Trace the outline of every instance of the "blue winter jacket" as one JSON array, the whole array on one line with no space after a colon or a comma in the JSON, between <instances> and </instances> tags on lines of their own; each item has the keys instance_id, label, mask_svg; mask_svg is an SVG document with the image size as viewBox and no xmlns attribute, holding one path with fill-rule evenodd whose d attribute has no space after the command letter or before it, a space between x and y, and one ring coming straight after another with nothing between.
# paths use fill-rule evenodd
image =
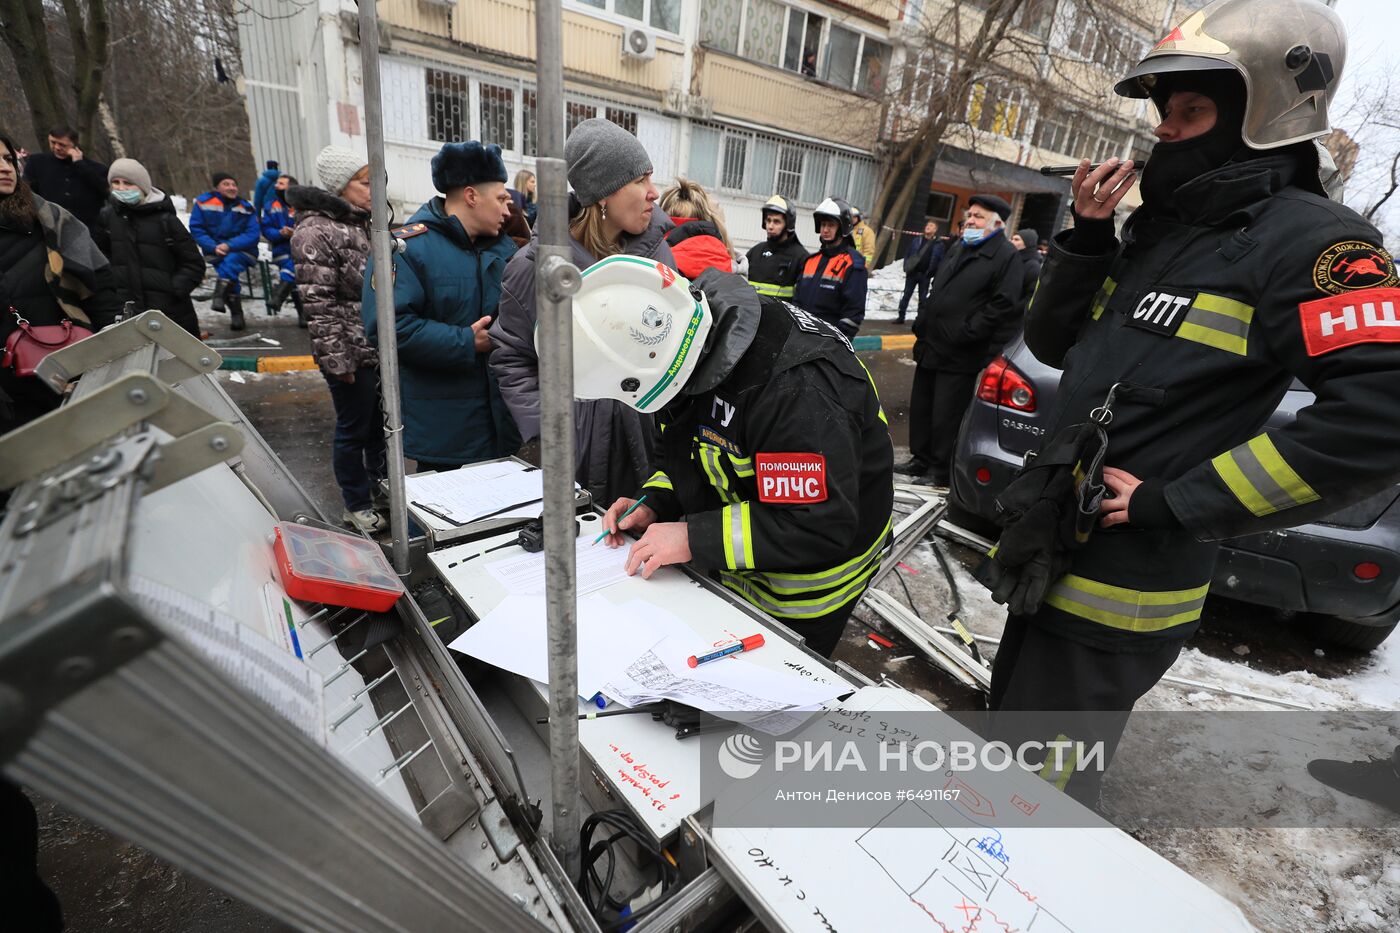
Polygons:
<instances>
[{"instance_id":1,"label":"blue winter jacket","mask_svg":"<svg viewBox=\"0 0 1400 933\"><path fill-rule=\"evenodd\" d=\"M254 252L261 235L261 231L252 205L246 200L240 198L228 203L217 192L211 191L199 196L195 201L190 218L190 231L197 243L206 254L212 253L220 243L227 243L233 252Z\"/></svg>"},{"instance_id":2,"label":"blue winter jacket","mask_svg":"<svg viewBox=\"0 0 1400 933\"><path fill-rule=\"evenodd\" d=\"M255 184L254 190L253 205L256 210L260 212L269 196L273 195L275 188L275 184L281 173L280 169L270 168L264 170L259 176Z\"/></svg>"},{"instance_id":3,"label":"blue winter jacket","mask_svg":"<svg viewBox=\"0 0 1400 933\"><path fill-rule=\"evenodd\" d=\"M472 241L456 218L445 215L443 198L435 198L423 205L395 235L403 241L404 252L394 254L394 295L402 403L404 450L408 458L435 463L467 463L515 454L521 439L484 357L477 354L471 323L496 314L504 268L518 248L506 234ZM366 275L361 312L369 342L377 346L374 276Z\"/></svg>"},{"instance_id":4,"label":"blue winter jacket","mask_svg":"<svg viewBox=\"0 0 1400 933\"><path fill-rule=\"evenodd\" d=\"M270 244L273 259L290 258L290 236L283 237L280 230L284 227L292 227L295 223L295 210L288 205L281 194L274 191L262 210L261 219L261 232Z\"/></svg>"}]
</instances>

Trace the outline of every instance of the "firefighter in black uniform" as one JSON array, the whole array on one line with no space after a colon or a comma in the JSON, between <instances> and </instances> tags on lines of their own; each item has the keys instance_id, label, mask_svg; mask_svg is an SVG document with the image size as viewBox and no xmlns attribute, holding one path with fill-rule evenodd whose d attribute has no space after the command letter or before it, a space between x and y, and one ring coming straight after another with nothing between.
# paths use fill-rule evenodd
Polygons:
<instances>
[{"instance_id":1,"label":"firefighter in black uniform","mask_svg":"<svg viewBox=\"0 0 1400 933\"><path fill-rule=\"evenodd\" d=\"M767 239L753 246L747 253L749 282L761 296L791 300L808 253L798 239L796 231L796 210L788 200L775 194L762 207L762 217Z\"/></svg>"},{"instance_id":2,"label":"firefighter in black uniform","mask_svg":"<svg viewBox=\"0 0 1400 933\"><path fill-rule=\"evenodd\" d=\"M814 316L833 325L850 338L855 337L864 318L868 283L868 271L864 257L856 248L852 236L854 221L852 207L842 199L827 198L813 211L815 227L820 241L819 249L806 260L795 290L794 303Z\"/></svg>"},{"instance_id":3,"label":"firefighter in black uniform","mask_svg":"<svg viewBox=\"0 0 1400 933\"><path fill-rule=\"evenodd\" d=\"M886 418L869 375L842 333L784 301L762 298L741 277L708 269L692 285L660 265L633 257L611 257L587 269L574 305L577 398L615 398L656 416L662 428L658 470L644 485L645 502L623 519L634 499L619 498L603 517L610 547L626 543L621 531L642 532L628 558L627 571L649 577L659 566L688 562L806 638L811 649L830 657L850 614L891 544L893 451Z\"/></svg>"},{"instance_id":4,"label":"firefighter in black uniform","mask_svg":"<svg viewBox=\"0 0 1400 933\"><path fill-rule=\"evenodd\" d=\"M1217 0L1173 29L1114 89L1122 96L1150 97L1163 117L1142 178L1142 204L1115 238L1113 210L1135 180L1135 166L1115 160L1093 171L1084 160L1073 180L1075 226L1055 238L1026 318L1025 341L1040 360L1064 370L1048 437L1077 424L1104 424L1108 444L1097 530L1076 550L1052 530L1069 505L1016 502L997 548L979 574L1011 611L992 675L992 710L1126 711L1165 674L1198 626L1221 539L1310 522L1395 483L1400 473L1400 312L1395 266L1375 228L1324 191L1317 138L1329 132L1327 109L1341 74L1346 40L1337 14L1314 0ZM1264 427L1295 376L1316 393L1316 401L1283 427ZM1082 800L1097 799L1097 773L1073 774L1072 757L1041 774ZM1091 722L1074 740L1104 740L1110 759L1122 718Z\"/></svg>"}]
</instances>

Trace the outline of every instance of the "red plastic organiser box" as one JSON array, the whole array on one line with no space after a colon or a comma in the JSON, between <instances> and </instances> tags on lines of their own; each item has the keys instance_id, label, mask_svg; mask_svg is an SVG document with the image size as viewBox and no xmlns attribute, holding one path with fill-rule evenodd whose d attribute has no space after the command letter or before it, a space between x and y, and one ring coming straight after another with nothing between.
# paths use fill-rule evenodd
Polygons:
<instances>
[{"instance_id":1,"label":"red plastic organiser box","mask_svg":"<svg viewBox=\"0 0 1400 933\"><path fill-rule=\"evenodd\" d=\"M288 595L294 599L379 612L389 610L404 592L404 587L378 546L362 537L285 521L275 525L274 549L281 582Z\"/></svg>"}]
</instances>

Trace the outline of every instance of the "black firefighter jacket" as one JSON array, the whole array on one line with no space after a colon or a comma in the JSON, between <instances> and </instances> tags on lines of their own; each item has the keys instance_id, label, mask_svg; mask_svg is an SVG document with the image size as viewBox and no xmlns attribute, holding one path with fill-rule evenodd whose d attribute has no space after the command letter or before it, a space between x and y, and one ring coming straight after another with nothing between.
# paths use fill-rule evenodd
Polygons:
<instances>
[{"instance_id":1,"label":"black firefighter jacket","mask_svg":"<svg viewBox=\"0 0 1400 933\"><path fill-rule=\"evenodd\" d=\"M868 373L841 332L788 302L760 297L739 277L709 271L698 281L713 307L726 301L738 311L731 319L757 320L756 334L731 371L710 390L680 396L657 415L662 428L658 471L645 485L648 501L662 521L687 520L693 566L706 570L757 608L785 621L814 622L858 599L879 567L891 539L893 449L887 421ZM706 357L725 354L736 329L723 327Z\"/></svg>"},{"instance_id":2,"label":"black firefighter jacket","mask_svg":"<svg viewBox=\"0 0 1400 933\"><path fill-rule=\"evenodd\" d=\"M947 251L926 297L920 304L913 331L917 338L913 354L920 368L959 372L976 372L1001 348L991 346L999 334L1013 333L1022 313L1023 261L1002 230L972 246L960 240Z\"/></svg>"},{"instance_id":3,"label":"black firefighter jacket","mask_svg":"<svg viewBox=\"0 0 1400 933\"><path fill-rule=\"evenodd\" d=\"M1400 408L1395 387L1400 364L1400 297L1394 266L1375 228L1347 208L1299 186L1306 178L1297 155L1285 153L1222 167L1177 189L1179 221L1166 221L1139 210L1124 227L1123 242L1099 255L1076 255L1065 248L1073 232L1057 235L1026 318L1026 342L1040 360L1065 369L1048 433L1087 419L1116 383L1122 386L1112 410L1106 463L1144 479L1129 502L1129 525L1096 530L1033 620L1083 641L1118 650L1144 650L1164 640L1189 636L1197 626L1221 539L1306 523L1395 483L1400 470ZM1286 428L1262 430L1295 375L1317 396Z\"/></svg>"},{"instance_id":4,"label":"black firefighter jacket","mask_svg":"<svg viewBox=\"0 0 1400 933\"><path fill-rule=\"evenodd\" d=\"M790 299L794 298L795 288L809 254L794 232L785 232L778 240L769 238L751 247L747 254L749 282L761 296Z\"/></svg>"}]
</instances>

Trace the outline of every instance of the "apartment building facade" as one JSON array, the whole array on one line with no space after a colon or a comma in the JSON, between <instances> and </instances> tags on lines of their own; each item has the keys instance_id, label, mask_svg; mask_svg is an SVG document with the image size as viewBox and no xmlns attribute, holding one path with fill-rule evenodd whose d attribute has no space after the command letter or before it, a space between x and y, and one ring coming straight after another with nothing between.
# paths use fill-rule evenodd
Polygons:
<instances>
[{"instance_id":1,"label":"apartment building facade","mask_svg":"<svg viewBox=\"0 0 1400 933\"><path fill-rule=\"evenodd\" d=\"M716 193L737 247L762 238L759 207L774 192L797 202L803 241L816 243L809 210L831 194L868 209L875 199L883 149L917 109L917 98L952 57L938 32L950 10L970 20L981 16L986 0L564 0L565 111L568 128L592 116L606 116L635 133L651 153L658 185L686 175ZM1020 219L1048 233L1064 223L1068 184L1038 175L1040 164L1131 154L1150 145L1145 106L1111 96L1112 78L1152 44L1176 17L1204 0L1122 0L1131 13L1104 27L1108 0L1031 0L1014 29L1017 46L1039 51L1006 59L960 104L961 112L902 226L916 229L924 213L954 221L974 190L995 190L1010 198ZM391 202L406 211L433 194L428 163L443 141L474 138L501 144L509 169L532 168L537 151L533 4L526 0L380 0L383 109ZM254 153L309 178L315 151L329 143L362 146L365 113L353 0L311 0L291 12L276 0L249 0L239 25Z\"/></svg>"}]
</instances>

